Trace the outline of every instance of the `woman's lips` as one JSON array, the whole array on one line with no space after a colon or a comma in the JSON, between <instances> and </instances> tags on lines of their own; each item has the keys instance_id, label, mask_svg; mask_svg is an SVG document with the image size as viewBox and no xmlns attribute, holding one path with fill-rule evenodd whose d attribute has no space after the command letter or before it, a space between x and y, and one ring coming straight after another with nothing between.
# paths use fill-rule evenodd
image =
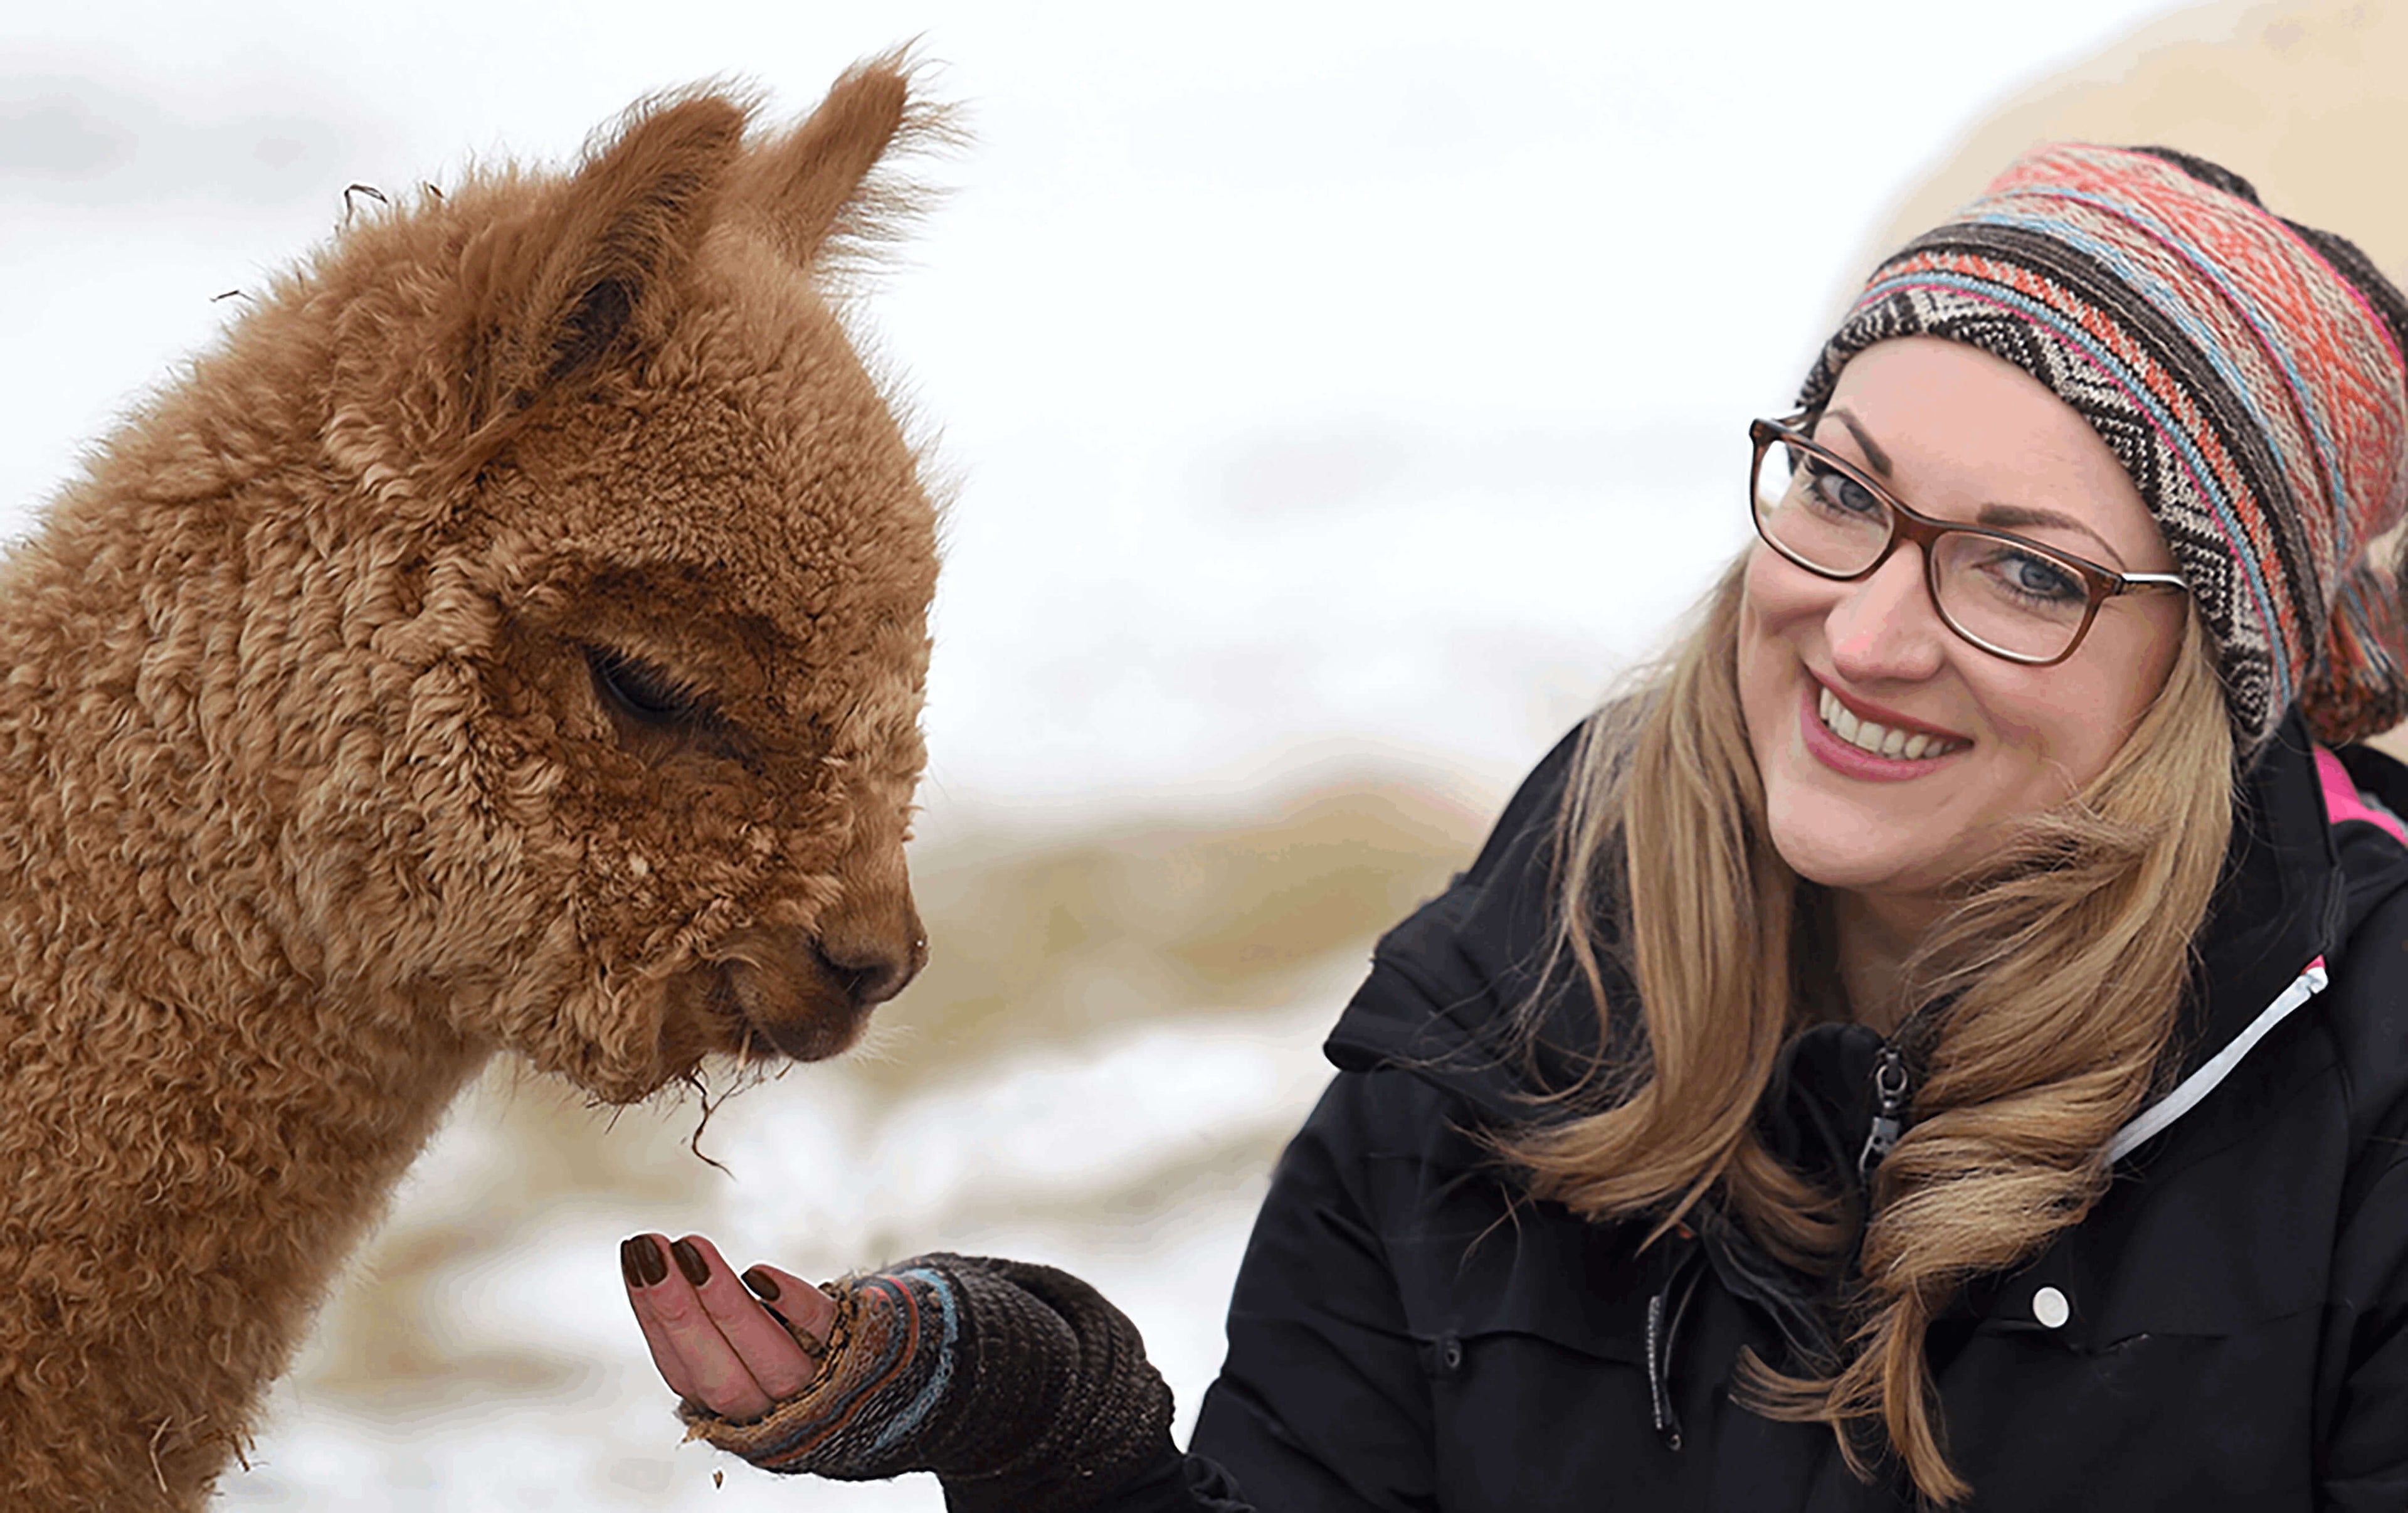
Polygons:
<instances>
[{"instance_id":1,"label":"woman's lips","mask_svg":"<svg viewBox=\"0 0 2408 1513\"><path fill-rule=\"evenodd\" d=\"M1866 781L1902 781L1931 773L1971 746L1969 742L1955 737L1935 738L1925 730L1875 725L1883 732L1885 747L1896 754L1876 753L1842 735L1824 720L1827 707L1842 726L1854 728L1859 740L1865 735L1865 724L1851 707L1818 682L1809 678L1801 694L1800 725L1802 743L1821 763L1844 775ZM1918 756L1905 756L1905 748L1923 742Z\"/></svg>"},{"instance_id":2,"label":"woman's lips","mask_svg":"<svg viewBox=\"0 0 2408 1513\"><path fill-rule=\"evenodd\" d=\"M1873 721L1886 728L1903 731L1908 736L1921 734L1933 740L1959 744L1971 744L1971 738L1959 732L1928 724L1904 713L1872 702L1858 696L1845 695L1818 679L1814 679L1823 694L1844 709L1858 722Z\"/></svg>"}]
</instances>

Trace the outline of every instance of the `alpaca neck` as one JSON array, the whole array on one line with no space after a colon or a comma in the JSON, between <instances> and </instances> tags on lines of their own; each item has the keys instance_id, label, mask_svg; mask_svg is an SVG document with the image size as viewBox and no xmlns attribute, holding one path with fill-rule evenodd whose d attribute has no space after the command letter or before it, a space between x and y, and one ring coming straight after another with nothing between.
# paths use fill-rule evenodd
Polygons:
<instances>
[{"instance_id":1,"label":"alpaca neck","mask_svg":"<svg viewBox=\"0 0 2408 1513\"><path fill-rule=\"evenodd\" d=\"M19 1381L0 1380L0 1438L17 1453L85 1462L92 1476L163 1490L162 1508L197 1509L211 1483L250 1435L266 1386L285 1369L340 1265L378 1218L391 1190L484 1057L480 1048L429 1028L421 1037L343 1029L347 1009L289 983L280 990L199 1002L61 994L90 1010L39 1065L21 1066L4 1094L19 1113L0 1138L0 1160L14 1179L0 1201L0 1274L18 1280L0 1298L0 1370L16 1363ZM27 1401L10 1390L38 1380L81 1384L64 1399ZM0 1467L0 1506L80 1506L9 1495L8 1470Z\"/></svg>"},{"instance_id":2,"label":"alpaca neck","mask_svg":"<svg viewBox=\"0 0 2408 1513\"><path fill-rule=\"evenodd\" d=\"M310 921L359 912L359 877L309 870L327 846L299 803L331 771L332 723L280 705L309 691L285 662L328 590L305 587L259 606L260 540L231 528L232 497L162 502L128 487L122 470L63 497L44 535L19 551L0 584L0 1507L195 1509L248 1433L266 1384L285 1366L336 1272L490 1048L460 1031L443 1008L344 978Z\"/></svg>"}]
</instances>

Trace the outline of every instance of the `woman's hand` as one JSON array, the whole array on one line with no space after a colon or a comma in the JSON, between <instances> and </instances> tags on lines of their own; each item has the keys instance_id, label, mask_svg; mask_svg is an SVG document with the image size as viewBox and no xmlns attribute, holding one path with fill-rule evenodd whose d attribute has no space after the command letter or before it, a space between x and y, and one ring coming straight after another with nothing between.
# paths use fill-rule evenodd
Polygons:
<instances>
[{"instance_id":1,"label":"woman's hand","mask_svg":"<svg viewBox=\"0 0 2408 1513\"><path fill-rule=\"evenodd\" d=\"M824 1345L836 1318L836 1304L822 1290L773 1266L754 1266L739 1277L709 1239L694 1234L673 1243L661 1234L644 1233L624 1241L620 1257L630 1303L659 1373L672 1391L726 1419L740 1422L760 1418L777 1402L803 1391L818 1368L818 1355L798 1340Z\"/></svg>"},{"instance_id":2,"label":"woman's hand","mask_svg":"<svg viewBox=\"0 0 2408 1513\"><path fill-rule=\"evenodd\" d=\"M1168 1435L1172 1399L1129 1319L1081 1279L1047 1265L936 1252L849 1278L825 1291L776 1268L753 1267L739 1278L710 1241L693 1234L673 1244L650 1232L623 1243L622 1262L632 1305L662 1377L680 1396L688 1431L768 1472L876 1480L913 1471L935 1472L953 1513L1087 1513L1138 1482L1175 1476L1181 1460Z\"/></svg>"}]
</instances>

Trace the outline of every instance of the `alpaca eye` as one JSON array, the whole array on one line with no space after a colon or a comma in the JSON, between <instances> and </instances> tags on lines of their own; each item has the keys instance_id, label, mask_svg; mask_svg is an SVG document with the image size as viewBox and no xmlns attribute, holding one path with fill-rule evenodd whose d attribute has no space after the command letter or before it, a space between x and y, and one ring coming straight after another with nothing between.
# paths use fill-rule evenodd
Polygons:
<instances>
[{"instance_id":1,"label":"alpaca eye","mask_svg":"<svg viewBox=\"0 0 2408 1513\"><path fill-rule=\"evenodd\" d=\"M690 696L665 671L641 661L600 648L587 648L587 656L595 682L606 698L638 719L655 724L676 724L698 719L702 713Z\"/></svg>"}]
</instances>

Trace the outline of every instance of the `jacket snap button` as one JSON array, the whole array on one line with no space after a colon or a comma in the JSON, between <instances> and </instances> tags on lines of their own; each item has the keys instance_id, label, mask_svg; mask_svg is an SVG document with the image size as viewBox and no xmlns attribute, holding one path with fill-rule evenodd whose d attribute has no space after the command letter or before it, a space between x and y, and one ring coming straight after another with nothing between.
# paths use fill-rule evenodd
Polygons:
<instances>
[{"instance_id":1,"label":"jacket snap button","mask_svg":"<svg viewBox=\"0 0 2408 1513\"><path fill-rule=\"evenodd\" d=\"M2055 1287L2042 1287L2033 1295L2032 1305L2033 1314L2040 1324L2048 1329L2054 1330L2061 1327L2069 1320L2071 1313L2070 1304L2064 1293Z\"/></svg>"},{"instance_id":2,"label":"jacket snap button","mask_svg":"<svg viewBox=\"0 0 2408 1513\"><path fill-rule=\"evenodd\" d=\"M1459 1337L1448 1333L1440 1342L1440 1359L1443 1369L1450 1374L1461 1369L1463 1362L1463 1347Z\"/></svg>"}]
</instances>

